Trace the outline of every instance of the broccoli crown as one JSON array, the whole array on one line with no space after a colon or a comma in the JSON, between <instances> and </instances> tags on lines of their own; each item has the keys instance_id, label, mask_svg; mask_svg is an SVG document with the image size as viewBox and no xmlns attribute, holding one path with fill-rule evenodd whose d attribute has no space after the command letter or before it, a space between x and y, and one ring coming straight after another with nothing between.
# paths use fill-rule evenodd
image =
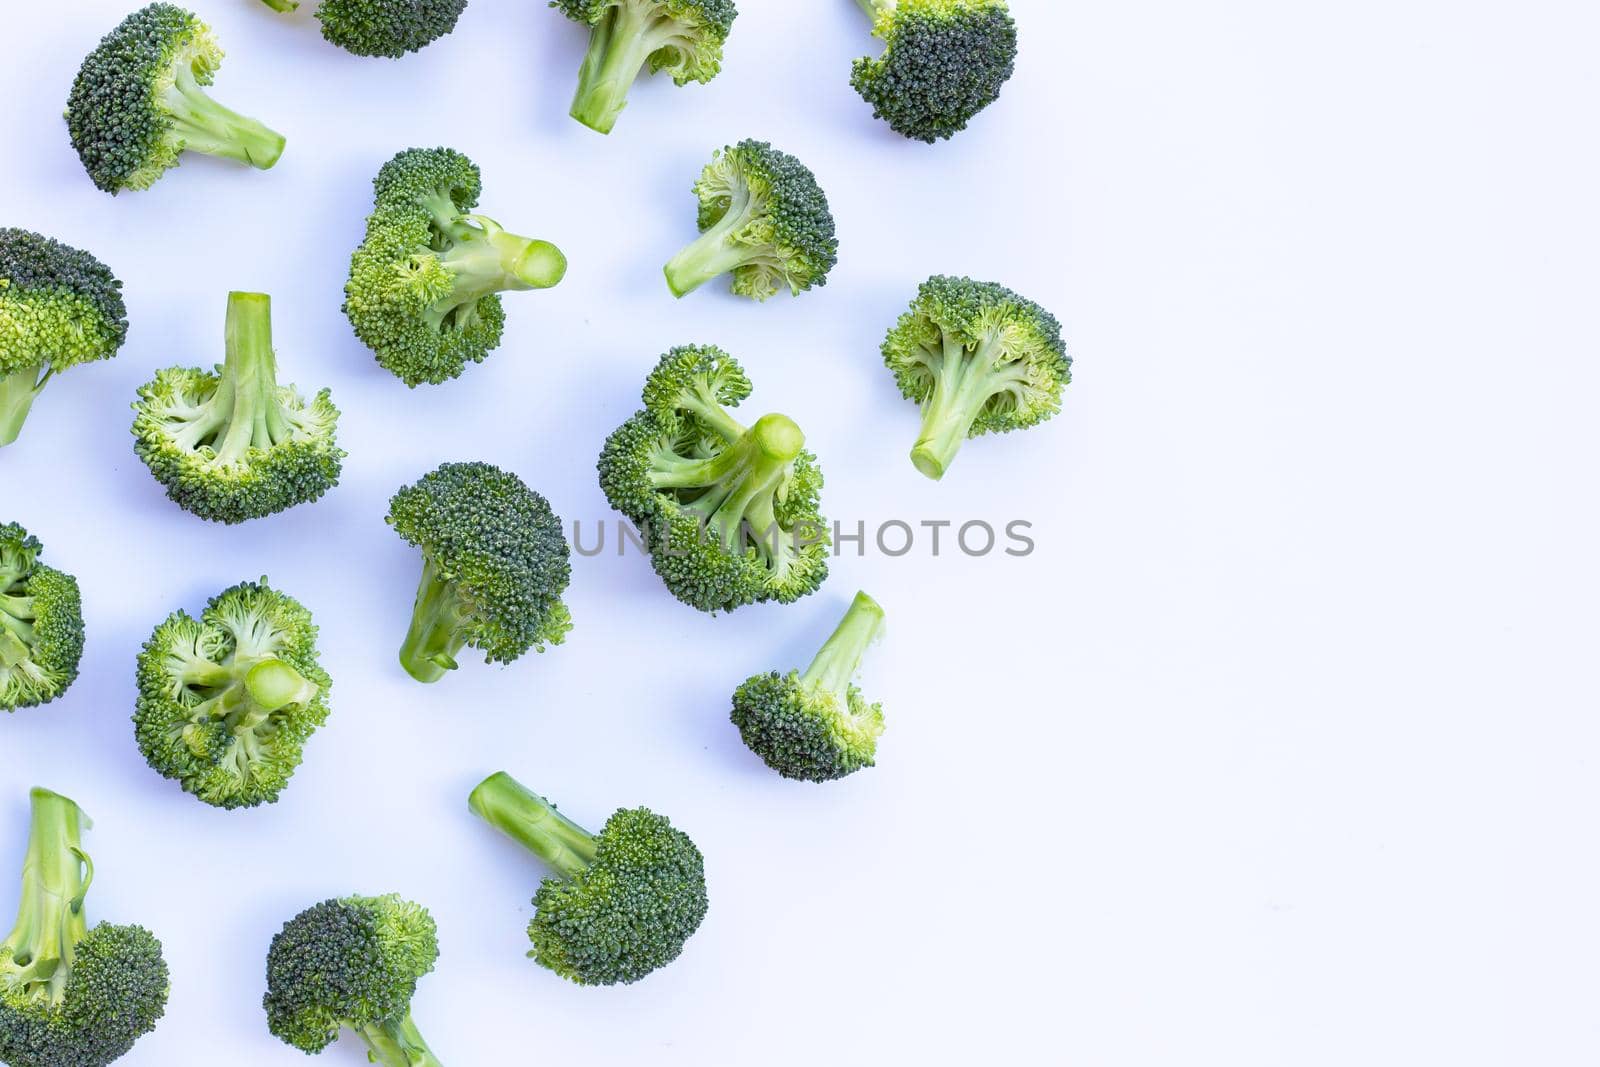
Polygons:
<instances>
[{"instance_id":1,"label":"broccoli crown","mask_svg":"<svg viewBox=\"0 0 1600 1067\"><path fill-rule=\"evenodd\" d=\"M212 597L198 619L179 609L157 627L136 660L138 695L133 719L137 741L150 766L204 802L225 809L275 802L301 761L305 743L327 717L331 679L319 664L316 643L317 629L308 610L292 597L270 588L263 580L240 583Z\"/></svg>"},{"instance_id":2,"label":"broccoli crown","mask_svg":"<svg viewBox=\"0 0 1600 1067\"><path fill-rule=\"evenodd\" d=\"M460 375L468 363L481 362L500 342L505 321L500 291L551 287L565 274L566 258L551 244L509 233L493 220L470 212L481 194L481 172L467 156L447 148L404 150L383 166L375 180L375 208L368 218L365 239L352 256L344 309L359 339L373 350L378 362L409 385L444 382Z\"/></svg>"},{"instance_id":3,"label":"broccoli crown","mask_svg":"<svg viewBox=\"0 0 1600 1067\"><path fill-rule=\"evenodd\" d=\"M530 650L562 643L573 622L562 597L571 577L570 548L561 522L546 499L514 474L483 462L446 463L392 496L387 520L401 537L422 549L425 563L410 630L401 654L402 664L421 681L434 681L456 666L455 656L465 645L481 650L488 662L510 663Z\"/></svg>"},{"instance_id":4,"label":"broccoli crown","mask_svg":"<svg viewBox=\"0 0 1600 1067\"><path fill-rule=\"evenodd\" d=\"M182 151L189 149L232 158L266 170L281 156L284 138L269 129L214 102L202 89L211 84L224 54L208 26L192 13L168 3L152 3L126 17L84 60L70 92L66 116L72 142L94 184L107 192L148 188L178 162Z\"/></svg>"},{"instance_id":5,"label":"broccoli crown","mask_svg":"<svg viewBox=\"0 0 1600 1067\"><path fill-rule=\"evenodd\" d=\"M875 115L905 137L930 143L947 138L964 129L972 117L996 100L1014 68L1017 51L1017 30L1004 0L873 0L878 9L874 31L887 45L879 58L860 57L853 63L851 83L873 109Z\"/></svg>"},{"instance_id":6,"label":"broccoli crown","mask_svg":"<svg viewBox=\"0 0 1600 1067\"><path fill-rule=\"evenodd\" d=\"M60 371L77 364L114 357L125 340L128 326L120 282L105 264L91 254L30 231L14 228L0 228L0 376L27 369Z\"/></svg>"},{"instance_id":7,"label":"broccoli crown","mask_svg":"<svg viewBox=\"0 0 1600 1067\"><path fill-rule=\"evenodd\" d=\"M49 702L63 694L76 679L84 643L84 629L80 593L76 578L39 562L42 544L16 523L0 524L0 709L8 712Z\"/></svg>"},{"instance_id":8,"label":"broccoli crown","mask_svg":"<svg viewBox=\"0 0 1600 1067\"><path fill-rule=\"evenodd\" d=\"M398 58L418 50L453 31L468 0L324 0L316 12L326 40L354 54L362 56Z\"/></svg>"},{"instance_id":9,"label":"broccoli crown","mask_svg":"<svg viewBox=\"0 0 1600 1067\"><path fill-rule=\"evenodd\" d=\"M674 348L662 357L644 385L644 407L609 436L598 463L600 484L612 506L635 524L651 553L653 567L677 598L703 611L714 612L770 600L789 603L815 591L827 577L829 546L826 521L819 512L822 474L798 427L783 415L767 415L747 429L726 410L750 394L751 384L737 361L714 345Z\"/></svg>"},{"instance_id":10,"label":"broccoli crown","mask_svg":"<svg viewBox=\"0 0 1600 1067\"><path fill-rule=\"evenodd\" d=\"M749 139L715 153L693 188L699 202L697 223L702 235L673 258L664 268L670 288L680 297L723 273L732 273L732 292L761 301L771 297L783 285L793 294L826 284L827 276L836 263L838 243L830 206L813 173L793 156L773 148L770 144Z\"/></svg>"},{"instance_id":11,"label":"broccoli crown","mask_svg":"<svg viewBox=\"0 0 1600 1067\"><path fill-rule=\"evenodd\" d=\"M913 453L913 461L929 477L942 477L965 438L1029 428L1054 416L1060 409L1063 390L1070 381L1071 362L1064 345L1058 320L1043 308L999 284L936 275L923 283L913 304L889 332L881 350L903 394L923 407L923 433Z\"/></svg>"},{"instance_id":12,"label":"broccoli crown","mask_svg":"<svg viewBox=\"0 0 1600 1067\"><path fill-rule=\"evenodd\" d=\"M316 500L338 483L345 452L336 445L337 411L326 388L307 400L291 385L279 385L271 339L270 298L263 294L231 293L228 303L225 363L210 372L197 368L165 368L139 389L132 428L136 452L175 503L203 518L231 524L276 513L294 505Z\"/></svg>"},{"instance_id":13,"label":"broccoli crown","mask_svg":"<svg viewBox=\"0 0 1600 1067\"><path fill-rule=\"evenodd\" d=\"M374 897L352 896L318 903L289 920L271 942L267 959L267 991L262 1000L271 1033L306 1053L319 1053L336 1039L341 1026L363 1033L394 1027L407 1020L418 980L432 970L438 955L436 924L426 909L395 894ZM421 1063L419 1059L400 1059L399 1065Z\"/></svg>"}]
</instances>

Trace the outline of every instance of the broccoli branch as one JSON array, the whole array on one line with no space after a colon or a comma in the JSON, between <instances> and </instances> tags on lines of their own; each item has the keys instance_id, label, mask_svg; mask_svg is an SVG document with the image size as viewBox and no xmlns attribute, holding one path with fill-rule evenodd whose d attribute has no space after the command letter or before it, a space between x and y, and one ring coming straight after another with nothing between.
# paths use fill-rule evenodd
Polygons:
<instances>
[{"instance_id":1,"label":"broccoli branch","mask_svg":"<svg viewBox=\"0 0 1600 1067\"><path fill-rule=\"evenodd\" d=\"M444 576L431 557L426 558L410 624L399 658L404 669L420 682L429 683L439 681L448 671L458 669L456 657L467 641L466 623L470 613L454 582Z\"/></svg>"},{"instance_id":2,"label":"broccoli branch","mask_svg":"<svg viewBox=\"0 0 1600 1067\"><path fill-rule=\"evenodd\" d=\"M296 11L299 6L299 0L261 0L265 5L275 11L282 13L286 13Z\"/></svg>"},{"instance_id":3,"label":"broccoli branch","mask_svg":"<svg viewBox=\"0 0 1600 1067\"><path fill-rule=\"evenodd\" d=\"M89 822L72 800L36 786L31 793L31 823L29 843L22 874L22 893L15 927L0 948L9 951L9 961L0 971L0 982L54 1006L62 1001L77 945L88 929L82 904L93 876L93 866L81 845L81 828Z\"/></svg>"},{"instance_id":4,"label":"broccoli branch","mask_svg":"<svg viewBox=\"0 0 1600 1067\"><path fill-rule=\"evenodd\" d=\"M0 447L12 444L17 438L30 412L32 403L52 373L46 368L42 376L36 367L26 367L0 376Z\"/></svg>"},{"instance_id":5,"label":"broccoli branch","mask_svg":"<svg viewBox=\"0 0 1600 1067\"><path fill-rule=\"evenodd\" d=\"M592 30L589 46L579 72L578 86L570 110L570 116L597 132L608 134L627 103L628 93L653 53L672 42L682 32L675 21L658 13L655 5L631 0L625 0L609 8Z\"/></svg>"},{"instance_id":6,"label":"broccoli branch","mask_svg":"<svg viewBox=\"0 0 1600 1067\"><path fill-rule=\"evenodd\" d=\"M960 342L945 335L940 354L927 353L923 361L934 374L932 393L923 406L922 432L911 453L913 464L925 475L937 481L947 471L984 407L994 398L1004 393L1020 391L1026 382L1027 368L1023 361L1005 361L1006 350L1001 336L988 336L970 353Z\"/></svg>"},{"instance_id":7,"label":"broccoli branch","mask_svg":"<svg viewBox=\"0 0 1600 1067\"><path fill-rule=\"evenodd\" d=\"M437 259L454 277L451 292L428 308L424 316L430 326L437 331L451 314L464 307L471 308L483 297L499 292L553 287L563 278L567 260L556 246L541 240L527 238L507 231L492 219L477 215L459 215L452 212L453 218L444 226L454 244Z\"/></svg>"},{"instance_id":8,"label":"broccoli branch","mask_svg":"<svg viewBox=\"0 0 1600 1067\"><path fill-rule=\"evenodd\" d=\"M845 616L802 675L801 682L807 688L836 694L840 707L847 707L849 686L857 673L866 650L879 635L884 624L884 612L880 605L864 592L858 592Z\"/></svg>"},{"instance_id":9,"label":"broccoli branch","mask_svg":"<svg viewBox=\"0 0 1600 1067\"><path fill-rule=\"evenodd\" d=\"M442 1067L439 1060L428 1046L408 1012L399 1019L357 1027L356 1031L368 1047L370 1060L385 1067Z\"/></svg>"},{"instance_id":10,"label":"broccoli branch","mask_svg":"<svg viewBox=\"0 0 1600 1067\"><path fill-rule=\"evenodd\" d=\"M213 100L198 83L188 65L180 62L171 86L164 95L161 106L172 117L174 137L187 149L232 159L263 170L271 168L280 158L285 146L285 138L256 120L241 115Z\"/></svg>"},{"instance_id":11,"label":"broccoli branch","mask_svg":"<svg viewBox=\"0 0 1600 1067\"><path fill-rule=\"evenodd\" d=\"M776 505L787 484L792 464L804 448L804 435L798 426L784 415L772 414L763 417L730 446L711 459L686 459L675 456L658 462L649 474L655 488L704 490L683 510L699 519L727 545L733 545L746 528L765 542L776 526Z\"/></svg>"},{"instance_id":12,"label":"broccoli branch","mask_svg":"<svg viewBox=\"0 0 1600 1067\"><path fill-rule=\"evenodd\" d=\"M764 208L744 181L735 181L729 191L730 203L722 217L671 259L663 269L673 295L681 298L711 280L743 266L760 263L781 274L782 265L769 245L748 243L740 236Z\"/></svg>"},{"instance_id":13,"label":"broccoli branch","mask_svg":"<svg viewBox=\"0 0 1600 1067\"><path fill-rule=\"evenodd\" d=\"M528 790L505 772L496 772L481 783L470 793L469 804L472 811L491 825L524 846L565 877L572 878L586 870L595 860L597 849L594 836L561 814L550 802Z\"/></svg>"}]
</instances>

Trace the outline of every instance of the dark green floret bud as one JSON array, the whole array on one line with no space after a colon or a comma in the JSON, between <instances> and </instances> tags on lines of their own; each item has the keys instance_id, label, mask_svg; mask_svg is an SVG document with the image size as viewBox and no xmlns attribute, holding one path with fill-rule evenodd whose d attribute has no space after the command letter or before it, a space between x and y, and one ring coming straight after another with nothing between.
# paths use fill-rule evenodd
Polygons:
<instances>
[{"instance_id":1,"label":"dark green floret bud","mask_svg":"<svg viewBox=\"0 0 1600 1067\"><path fill-rule=\"evenodd\" d=\"M0 524L0 711L9 712L46 703L64 694L76 679L84 644L84 628L79 588L75 578L38 561L43 545L16 523Z\"/></svg>"}]
</instances>

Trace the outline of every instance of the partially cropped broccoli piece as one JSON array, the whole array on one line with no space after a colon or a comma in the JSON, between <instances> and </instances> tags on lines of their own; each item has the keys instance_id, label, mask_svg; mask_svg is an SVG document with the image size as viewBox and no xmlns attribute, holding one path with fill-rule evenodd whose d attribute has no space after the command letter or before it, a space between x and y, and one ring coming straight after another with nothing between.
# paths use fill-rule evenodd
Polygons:
<instances>
[{"instance_id":1,"label":"partially cropped broccoli piece","mask_svg":"<svg viewBox=\"0 0 1600 1067\"><path fill-rule=\"evenodd\" d=\"M1070 380L1071 361L1065 350L1058 320L1042 307L997 284L936 275L923 283L915 300L883 342L882 353L903 394L923 407L923 430L910 456L917 469L935 481L943 477L966 438L1028 428L1048 420L1060 410L1062 392Z\"/></svg>"},{"instance_id":2,"label":"partially cropped broccoli piece","mask_svg":"<svg viewBox=\"0 0 1600 1067\"><path fill-rule=\"evenodd\" d=\"M566 258L553 244L511 234L490 218L470 213L481 193L480 171L470 159L453 149L406 149L382 167L375 181L375 207L367 221L366 237L352 257L344 309L359 339L373 350L379 363L409 385L443 382L459 376L469 362L480 362L500 343L505 319L499 292L553 287L565 276Z\"/></svg>"},{"instance_id":3,"label":"partially cropped broccoli piece","mask_svg":"<svg viewBox=\"0 0 1600 1067\"><path fill-rule=\"evenodd\" d=\"M149 188L189 150L229 158L264 170L273 166L282 154L285 138L262 124L219 105L205 93L224 55L209 27L192 13L168 3L153 3L128 16L85 58L70 93L66 115L71 140L95 186L110 193Z\"/></svg>"},{"instance_id":4,"label":"partially cropped broccoli piece","mask_svg":"<svg viewBox=\"0 0 1600 1067\"><path fill-rule=\"evenodd\" d=\"M930 143L953 136L996 99L1013 72L1017 51L1017 31L1005 0L857 0L874 23L874 35L885 42L884 52L877 58L860 57L853 64L851 83L879 117L905 137Z\"/></svg>"},{"instance_id":5,"label":"partially cropped broccoli piece","mask_svg":"<svg viewBox=\"0 0 1600 1067\"><path fill-rule=\"evenodd\" d=\"M268 586L264 577L260 582L242 582L212 597L198 619L177 610L155 629L136 659L138 695L133 719L137 743L151 767L209 805L230 809L275 802L301 761L305 743L328 716L331 679L318 663L317 629L308 610L295 599Z\"/></svg>"},{"instance_id":6,"label":"partially cropped broccoli piece","mask_svg":"<svg viewBox=\"0 0 1600 1067\"><path fill-rule=\"evenodd\" d=\"M628 91L647 65L651 73L666 71L677 85L709 82L721 69L723 47L737 13L733 0L551 0L550 4L572 20L591 27L590 45L580 68L578 86L570 111L572 118L601 133L609 133L627 102Z\"/></svg>"},{"instance_id":7,"label":"partially cropped broccoli piece","mask_svg":"<svg viewBox=\"0 0 1600 1067\"><path fill-rule=\"evenodd\" d=\"M418 980L432 970L438 955L436 924L426 909L395 894L374 897L351 896L317 903L287 922L271 942L267 959L267 991L262 1000L271 1033L307 1054L319 1053L336 1040L341 1027L354 1031L367 1046L370 1061L389 1067L441 1067L413 1021L410 1006Z\"/></svg>"},{"instance_id":8,"label":"partially cropped broccoli piece","mask_svg":"<svg viewBox=\"0 0 1600 1067\"><path fill-rule=\"evenodd\" d=\"M646 808L618 809L607 821L598 835L589 833L502 771L480 782L468 799L472 811L540 857L558 876L544 879L532 900L536 911L528 927L532 959L562 977L582 985L630 984L676 959L703 919L708 907L702 855L689 837Z\"/></svg>"},{"instance_id":9,"label":"partially cropped broccoli piece","mask_svg":"<svg viewBox=\"0 0 1600 1067\"><path fill-rule=\"evenodd\" d=\"M733 274L732 292L764 302L784 286L793 294L824 285L837 260L838 243L829 203L811 171L796 158L763 142L748 140L716 152L693 188L699 202L697 223L702 235L674 256L664 268L670 290L679 298L726 272Z\"/></svg>"},{"instance_id":10,"label":"partially cropped broccoli piece","mask_svg":"<svg viewBox=\"0 0 1600 1067\"><path fill-rule=\"evenodd\" d=\"M561 521L544 498L514 474L482 462L446 463L392 496L387 520L401 537L423 550L424 566L410 626L400 652L401 665L418 681L431 684L458 666L456 657L466 645L481 650L488 662L510 663L532 649L543 652L546 644L560 645L573 622L562 597L571 577L570 549Z\"/></svg>"},{"instance_id":11,"label":"partially cropped broccoli piece","mask_svg":"<svg viewBox=\"0 0 1600 1067\"><path fill-rule=\"evenodd\" d=\"M789 603L815 591L827 577L829 545L826 522L818 512L822 475L798 425L782 414L768 414L747 429L726 410L749 396L752 386L738 362L715 346L676 347L662 357L644 385L644 407L609 436L598 463L600 484L612 506L633 522L651 554L653 566L673 594L688 605L712 613L770 600Z\"/></svg>"},{"instance_id":12,"label":"partially cropped broccoli piece","mask_svg":"<svg viewBox=\"0 0 1600 1067\"><path fill-rule=\"evenodd\" d=\"M0 448L15 442L37 396L52 376L75 365L115 357L126 336L128 323L119 279L93 255L30 231L14 228L0 228Z\"/></svg>"},{"instance_id":13,"label":"partially cropped broccoli piece","mask_svg":"<svg viewBox=\"0 0 1600 1067\"><path fill-rule=\"evenodd\" d=\"M50 702L65 693L77 677L84 644L84 628L79 588L75 577L38 562L43 545L16 523L0 524L0 710L9 712Z\"/></svg>"},{"instance_id":14,"label":"partially cropped broccoli piece","mask_svg":"<svg viewBox=\"0 0 1600 1067\"><path fill-rule=\"evenodd\" d=\"M22 872L22 892L16 925L0 947L0 1061L12 1067L103 1067L127 1053L138 1038L152 1030L165 1011L170 976L159 941L143 926L101 924L89 929L83 904L95 871L81 843L81 831L92 824L72 800L38 787L31 792L31 830Z\"/></svg>"},{"instance_id":15,"label":"partially cropped broccoli piece","mask_svg":"<svg viewBox=\"0 0 1600 1067\"><path fill-rule=\"evenodd\" d=\"M236 291L229 295L225 334L225 362L209 372L200 368L167 367L139 389L132 429L136 452L175 503L199 517L231 524L272 514L317 499L338 483L344 455L335 440L338 411L325 388L308 400L291 385L279 385L272 341L270 296Z\"/></svg>"},{"instance_id":16,"label":"partially cropped broccoli piece","mask_svg":"<svg viewBox=\"0 0 1600 1067\"><path fill-rule=\"evenodd\" d=\"M877 740L884 728L881 705L867 703L853 682L866 648L881 634L884 610L864 592L859 592L845 616L803 674L797 671L757 674L746 681L734 692L732 719L746 745L770 767L786 778L818 782L841 778L874 764Z\"/></svg>"},{"instance_id":17,"label":"partially cropped broccoli piece","mask_svg":"<svg viewBox=\"0 0 1600 1067\"><path fill-rule=\"evenodd\" d=\"M452 32L468 0L322 0L315 10L326 40L357 56L401 58ZM298 0L262 0L268 7L280 12L292 12L300 7Z\"/></svg>"}]
</instances>

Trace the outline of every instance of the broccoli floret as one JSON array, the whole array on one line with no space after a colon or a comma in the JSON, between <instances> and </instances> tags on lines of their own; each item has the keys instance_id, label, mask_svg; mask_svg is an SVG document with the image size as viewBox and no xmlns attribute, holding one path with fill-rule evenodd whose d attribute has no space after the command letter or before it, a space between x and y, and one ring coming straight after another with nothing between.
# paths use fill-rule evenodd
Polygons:
<instances>
[{"instance_id":1,"label":"broccoli floret","mask_svg":"<svg viewBox=\"0 0 1600 1067\"><path fill-rule=\"evenodd\" d=\"M225 335L225 361L212 372L197 368L167 367L139 389L132 428L136 452L175 503L199 517L231 524L268 515L317 499L338 483L345 452L336 445L337 411L326 388L307 400L291 385L279 385L271 335L271 300L266 294L235 292L229 294Z\"/></svg>"},{"instance_id":2,"label":"broccoli floret","mask_svg":"<svg viewBox=\"0 0 1600 1067\"><path fill-rule=\"evenodd\" d=\"M864 592L858 592L849 610L803 674L798 671L761 673L746 680L733 695L732 720L747 747L785 778L818 782L842 778L874 763L877 740L885 727L880 703L867 704L853 681L866 649L882 632L884 610Z\"/></svg>"},{"instance_id":3,"label":"broccoli floret","mask_svg":"<svg viewBox=\"0 0 1600 1067\"><path fill-rule=\"evenodd\" d=\"M229 809L275 802L302 760L303 746L327 717L331 679L319 664L316 643L317 629L308 610L293 598L269 587L266 579L240 583L212 597L198 619L179 609L156 628L136 660L138 695L133 719L137 741L150 766L207 804Z\"/></svg>"},{"instance_id":4,"label":"broccoli floret","mask_svg":"<svg viewBox=\"0 0 1600 1067\"><path fill-rule=\"evenodd\" d=\"M886 43L879 58L860 57L853 63L851 83L879 117L905 137L931 143L962 131L976 114L995 101L1013 72L1017 51L1017 30L1004 0L857 0L874 23L874 35Z\"/></svg>"},{"instance_id":5,"label":"broccoli floret","mask_svg":"<svg viewBox=\"0 0 1600 1067\"><path fill-rule=\"evenodd\" d=\"M1060 411L1062 392L1070 380L1071 358L1067 355L1057 319L1038 305L997 284L936 275L923 283L915 300L885 339L881 351L903 394L923 407L923 427L910 457L919 471L936 480L943 477L966 438L1033 427Z\"/></svg>"},{"instance_id":6,"label":"broccoli floret","mask_svg":"<svg viewBox=\"0 0 1600 1067\"><path fill-rule=\"evenodd\" d=\"M749 395L752 386L738 362L715 346L676 347L662 357L643 389L645 406L609 436L598 463L600 483L611 505L633 522L651 554L653 566L673 594L690 606L713 613L769 600L789 603L815 591L827 577L829 546L826 521L818 514L822 474L797 425L783 414L766 415L747 429L727 411Z\"/></svg>"},{"instance_id":7,"label":"broccoli floret","mask_svg":"<svg viewBox=\"0 0 1600 1067\"><path fill-rule=\"evenodd\" d=\"M164 1015L170 976L159 941L143 926L101 924L89 929L83 904L95 870L81 843L81 831L92 824L72 800L37 787L31 792L31 831L22 873L22 892L16 925L0 947L0 1061L13 1067L101 1067L122 1057Z\"/></svg>"},{"instance_id":8,"label":"broccoli floret","mask_svg":"<svg viewBox=\"0 0 1600 1067\"><path fill-rule=\"evenodd\" d=\"M84 59L70 93L66 115L71 140L95 186L110 193L149 188L189 150L225 157L265 170L273 166L282 154L285 138L260 123L223 107L206 94L224 55L209 27L192 13L168 3L153 3L128 16Z\"/></svg>"},{"instance_id":9,"label":"broccoli floret","mask_svg":"<svg viewBox=\"0 0 1600 1067\"><path fill-rule=\"evenodd\" d=\"M271 1033L307 1054L319 1053L336 1040L341 1027L352 1030L366 1043L371 1061L389 1067L441 1067L411 1018L411 1005L418 980L432 970L438 955L436 924L426 909L395 894L374 897L353 896L316 903L286 923L270 944L267 960L267 991L262 1000Z\"/></svg>"},{"instance_id":10,"label":"broccoli floret","mask_svg":"<svg viewBox=\"0 0 1600 1067\"><path fill-rule=\"evenodd\" d=\"M558 876L544 879L532 900L536 913L529 924L530 958L562 977L582 985L630 984L676 959L705 916L707 905L703 858L692 840L664 817L642 808L616 810L597 836L589 833L502 771L480 782L468 799L472 811L540 857Z\"/></svg>"},{"instance_id":11,"label":"broccoli floret","mask_svg":"<svg viewBox=\"0 0 1600 1067\"><path fill-rule=\"evenodd\" d=\"M628 91L647 65L651 73L666 71L680 87L692 81L706 84L720 72L723 47L737 13L733 0L551 0L550 4L572 20L591 28L590 42L580 70L577 90L570 111L572 118L601 133L609 133L627 102Z\"/></svg>"},{"instance_id":12,"label":"broccoli floret","mask_svg":"<svg viewBox=\"0 0 1600 1067\"><path fill-rule=\"evenodd\" d=\"M84 644L84 628L79 588L75 577L38 562L42 544L16 523L0 524L0 710L9 711L44 704L64 694L77 677Z\"/></svg>"},{"instance_id":13,"label":"broccoli floret","mask_svg":"<svg viewBox=\"0 0 1600 1067\"><path fill-rule=\"evenodd\" d=\"M702 235L674 256L664 269L670 290L680 298L723 273L733 273L732 292L764 302L784 286L793 294L824 285L836 261L838 244L830 207L812 172L796 158L763 142L748 140L716 152L693 188L699 202L697 223Z\"/></svg>"},{"instance_id":14,"label":"broccoli floret","mask_svg":"<svg viewBox=\"0 0 1600 1067\"><path fill-rule=\"evenodd\" d=\"M447 463L392 496L387 520L399 535L423 551L424 565L410 626L399 656L404 669L420 682L433 683L458 666L456 656L467 645L482 651L487 662L510 663L531 650L562 643L573 622L562 597L571 579L570 548L561 522L546 499L513 474L483 462Z\"/></svg>"},{"instance_id":15,"label":"broccoli floret","mask_svg":"<svg viewBox=\"0 0 1600 1067\"><path fill-rule=\"evenodd\" d=\"M355 55L371 57L401 58L452 32L468 0L322 0L315 10L325 39ZM300 7L298 0L262 0L269 7L278 12L294 12Z\"/></svg>"},{"instance_id":16,"label":"broccoli floret","mask_svg":"<svg viewBox=\"0 0 1600 1067\"><path fill-rule=\"evenodd\" d=\"M554 287L564 276L567 260L555 245L511 234L490 218L470 213L481 193L480 169L460 152L439 148L405 150L386 163L375 180L375 207L367 222L366 238L352 256L344 309L359 339L374 351L378 362L409 385L443 382L459 376L469 362L480 362L500 343L505 319L499 292Z\"/></svg>"},{"instance_id":17,"label":"broccoli floret","mask_svg":"<svg viewBox=\"0 0 1600 1067\"><path fill-rule=\"evenodd\" d=\"M114 357L125 340L128 326L120 281L93 255L30 231L0 227L0 448L15 442L39 392L52 376L75 365Z\"/></svg>"}]
</instances>

